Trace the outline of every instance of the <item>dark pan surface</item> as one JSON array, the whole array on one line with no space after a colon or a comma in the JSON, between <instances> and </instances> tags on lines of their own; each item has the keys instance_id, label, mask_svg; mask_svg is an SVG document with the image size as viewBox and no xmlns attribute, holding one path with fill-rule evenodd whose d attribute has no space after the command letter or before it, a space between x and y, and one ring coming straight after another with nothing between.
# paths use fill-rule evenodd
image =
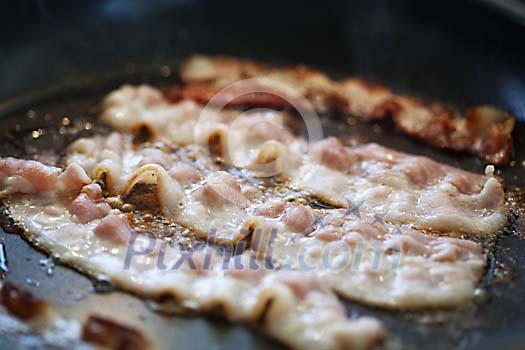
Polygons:
<instances>
[{"instance_id":1,"label":"dark pan surface","mask_svg":"<svg viewBox=\"0 0 525 350\"><path fill-rule=\"evenodd\" d=\"M238 1L225 7L214 2L176 3L157 1L148 6L122 1L94 2L80 10L69 5L51 5L43 1L39 10L22 1L14 11L25 11L31 22L23 28L7 27L0 51L0 101L9 100L0 105L1 134L20 122L26 131L54 123L64 116L76 121L96 114L101 96L122 83L150 82L157 86L175 82L175 69L180 59L191 52L211 52L241 55L272 62L306 63L325 69L335 76L360 75L371 77L401 91L442 100L458 107L481 103L491 103L507 109L524 121L525 113L525 56L522 44L525 33L523 28L470 2L447 2L419 4L409 1L391 1L338 3L323 7L296 4L280 5L271 1L257 9ZM434 348L439 349L524 349L525 344L525 225L518 217L517 232L510 232L497 243L494 257L483 285L488 297L457 311L403 314L347 303L349 314L370 314L381 318L392 335L390 347L406 349ZM55 304L64 316L81 319L93 311L139 326L163 348L260 349L279 348L276 344L246 327L228 324L222 319L206 318L165 317L153 312L143 301L119 291L97 294L90 280L67 268L57 266L50 277L39 261L45 257L17 236L0 232L0 242L5 242L10 272L7 278ZM471 157L432 150L385 127L379 130L370 125L347 126L335 117L325 125L327 133L361 133L368 139L404 151L423 155L480 173L484 165ZM525 128L522 122L516 129L516 166L502 169L507 187L525 187ZM0 348L16 348L21 340L14 338L0 339ZM164 65L171 66L172 76L162 77L159 72ZM16 155L16 147L3 147L0 153ZM36 112L33 119L26 118L29 110ZM52 143L40 142L39 147L50 147ZM345 125L341 131L333 125Z\"/></svg>"}]
</instances>

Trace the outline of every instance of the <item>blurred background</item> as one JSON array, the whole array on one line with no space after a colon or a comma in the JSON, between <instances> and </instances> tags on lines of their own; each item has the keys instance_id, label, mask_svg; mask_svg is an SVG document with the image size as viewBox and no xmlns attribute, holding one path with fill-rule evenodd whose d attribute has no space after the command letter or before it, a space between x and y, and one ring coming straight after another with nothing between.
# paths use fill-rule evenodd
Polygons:
<instances>
[{"instance_id":1,"label":"blurred background","mask_svg":"<svg viewBox=\"0 0 525 350\"><path fill-rule=\"evenodd\" d=\"M401 92L410 92L443 100L459 107L481 103L491 103L507 109L520 117L525 116L525 0L455 0L433 1L398 0L356 1L263 1L161 0L139 1L111 0L104 1L22 0L0 4L0 101L43 88L73 84L90 84L94 81L117 78L145 72L156 73L163 67L163 75L173 79L177 64L182 58L193 52L220 53L252 57L260 60L284 63L302 62L326 70L334 76L357 75L375 79Z\"/></svg>"}]
</instances>

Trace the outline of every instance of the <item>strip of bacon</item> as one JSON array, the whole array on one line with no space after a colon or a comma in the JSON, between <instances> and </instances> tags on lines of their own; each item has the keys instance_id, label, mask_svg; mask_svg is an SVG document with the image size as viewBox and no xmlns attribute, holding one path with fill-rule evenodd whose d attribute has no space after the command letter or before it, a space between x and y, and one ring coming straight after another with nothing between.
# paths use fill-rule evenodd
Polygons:
<instances>
[{"instance_id":1,"label":"strip of bacon","mask_svg":"<svg viewBox=\"0 0 525 350\"><path fill-rule=\"evenodd\" d=\"M305 162L292 182L294 188L301 189L322 200L333 205L372 214L382 215L384 219L390 222L402 224L409 224L421 229L450 234L464 233L479 236L485 236L493 234L502 228L507 220L507 210L505 206L503 186L496 178L471 173L436 162L428 158L410 155L392 150L375 144L368 144L347 148L334 138L329 138L314 144L313 156Z\"/></svg>"},{"instance_id":2,"label":"strip of bacon","mask_svg":"<svg viewBox=\"0 0 525 350\"><path fill-rule=\"evenodd\" d=\"M415 309L434 307L451 307L461 305L474 298L476 285L482 276L486 265L486 258L481 245L471 241L456 238L432 236L407 227L388 224L379 216L359 215L341 210L322 210L318 212L318 218L312 223L310 213L301 205L288 204L279 220L283 226L279 227L279 232L295 231L295 224L301 222L308 223L309 229L298 235L290 233L277 235L273 243L272 257L275 264L303 271L304 275L312 274L318 276L337 293L351 299L364 303L388 308Z\"/></svg>"},{"instance_id":3,"label":"strip of bacon","mask_svg":"<svg viewBox=\"0 0 525 350\"><path fill-rule=\"evenodd\" d=\"M301 65L282 69L276 69L259 63L227 57L220 57L212 58L201 55L195 55L185 62L181 69L181 77L184 83L194 85L186 87L167 89L167 97L176 101L186 97L200 103L208 103L219 90L237 81L254 78L267 78L274 81L274 85L263 82L259 82L261 88L265 89L266 93L251 93L228 101L216 100L222 103L227 102L229 106L265 107L270 108L289 108L296 103L298 96L306 97L316 110L321 113L329 112L334 96L334 87L330 78L320 72ZM293 88L288 92L284 92L278 87L283 84ZM304 104L302 108L308 108Z\"/></svg>"},{"instance_id":4,"label":"strip of bacon","mask_svg":"<svg viewBox=\"0 0 525 350\"><path fill-rule=\"evenodd\" d=\"M387 89L362 80L350 79L340 83L340 92L347 103L342 108L355 116L370 120L376 120L391 116L395 124L401 131L430 145L438 148L470 153L475 155L487 162L499 165L506 163L512 155L513 143L511 134L515 124L515 118L504 111L491 106L481 106L470 108L462 116L441 103L426 103L415 98L396 95Z\"/></svg>"},{"instance_id":5,"label":"strip of bacon","mask_svg":"<svg viewBox=\"0 0 525 350\"><path fill-rule=\"evenodd\" d=\"M512 155L513 142L511 134L515 123L515 118L506 112L490 106L482 106L471 108L463 114L455 113L449 108L439 103L426 103L411 97L397 95L383 86L361 79L354 78L336 82L319 72L300 66L296 67L276 68L246 60L224 57L212 57L197 55L190 57L181 67L181 77L186 86L168 89L165 96L172 101L188 99L205 105L223 88L237 81L250 78L265 77L287 85L308 99L319 113L325 113L333 107L365 120L378 120L391 116L395 124L401 131L434 147L474 154L486 162L500 165L506 163ZM229 106L281 108L289 108L288 95L277 94L250 94L226 101L227 95L218 101Z\"/></svg>"},{"instance_id":6,"label":"strip of bacon","mask_svg":"<svg viewBox=\"0 0 525 350\"><path fill-rule=\"evenodd\" d=\"M259 92L248 93L244 94L241 89L227 94L221 94L219 98L214 100L214 105L221 105L225 107L237 107L241 106L247 108L256 108L285 109L293 109L293 106L286 97L281 96L276 93L275 94ZM174 103L186 100L191 100L203 105L208 104L223 88L210 85L203 85L179 86L169 88L164 92L167 99ZM303 108L307 107L302 105Z\"/></svg>"}]
</instances>

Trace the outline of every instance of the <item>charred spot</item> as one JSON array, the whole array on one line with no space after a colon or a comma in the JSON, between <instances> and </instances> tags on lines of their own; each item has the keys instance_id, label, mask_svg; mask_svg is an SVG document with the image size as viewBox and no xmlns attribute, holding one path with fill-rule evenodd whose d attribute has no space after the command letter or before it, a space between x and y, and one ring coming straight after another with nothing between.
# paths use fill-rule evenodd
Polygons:
<instances>
[{"instance_id":1,"label":"charred spot","mask_svg":"<svg viewBox=\"0 0 525 350\"><path fill-rule=\"evenodd\" d=\"M105 171L101 173L100 174L97 179L95 179L94 183L98 184L101 188L102 190L103 196L107 196L108 194L107 185L108 181L107 177L107 173Z\"/></svg>"},{"instance_id":2,"label":"charred spot","mask_svg":"<svg viewBox=\"0 0 525 350\"><path fill-rule=\"evenodd\" d=\"M14 285L9 282L4 282L1 291L1 302L8 311L9 313L22 320L29 320L37 318L44 315L49 308L49 304L45 301L33 295L33 294Z\"/></svg>"},{"instance_id":3,"label":"charred spot","mask_svg":"<svg viewBox=\"0 0 525 350\"><path fill-rule=\"evenodd\" d=\"M226 313L226 307L223 303L217 302L217 303L210 306L206 311L206 313L213 317L214 317L221 320L222 321L224 320L224 316Z\"/></svg>"},{"instance_id":4,"label":"charred spot","mask_svg":"<svg viewBox=\"0 0 525 350\"><path fill-rule=\"evenodd\" d=\"M85 322L82 329L82 340L110 349L117 350L142 350L151 348L151 345L148 339L139 331L130 327L122 325L114 321L98 316L91 315Z\"/></svg>"},{"instance_id":5,"label":"charred spot","mask_svg":"<svg viewBox=\"0 0 525 350\"><path fill-rule=\"evenodd\" d=\"M157 186L156 184L152 184L142 183L139 182L133 186L131 190L124 196L123 200L127 203L131 204L138 210L147 211L157 213L159 210L159 205L157 193L158 193Z\"/></svg>"},{"instance_id":6,"label":"charred spot","mask_svg":"<svg viewBox=\"0 0 525 350\"><path fill-rule=\"evenodd\" d=\"M388 117L386 116L391 116L396 115L402 112L403 108L398 102L393 99L389 99L377 105L373 110L372 115L371 117L375 119L382 119Z\"/></svg>"},{"instance_id":7,"label":"charred spot","mask_svg":"<svg viewBox=\"0 0 525 350\"><path fill-rule=\"evenodd\" d=\"M314 209L333 209L337 208L330 204L321 200L317 199L313 199L309 201L309 203L312 207Z\"/></svg>"},{"instance_id":8,"label":"charred spot","mask_svg":"<svg viewBox=\"0 0 525 350\"><path fill-rule=\"evenodd\" d=\"M153 133L146 125L142 125L137 128L137 130L135 130L133 134L134 134L133 143L136 145L148 142L153 138Z\"/></svg>"},{"instance_id":9,"label":"charred spot","mask_svg":"<svg viewBox=\"0 0 525 350\"><path fill-rule=\"evenodd\" d=\"M274 301L273 298L269 298L262 309L260 314L256 322L256 324L263 326L264 326L267 321L267 317L268 313L271 308Z\"/></svg>"},{"instance_id":10,"label":"charred spot","mask_svg":"<svg viewBox=\"0 0 525 350\"><path fill-rule=\"evenodd\" d=\"M212 133L209 137L208 142L208 146L211 154L217 157L217 159L221 159L221 165L223 156L221 146L221 137L219 133Z\"/></svg>"},{"instance_id":11,"label":"charred spot","mask_svg":"<svg viewBox=\"0 0 525 350\"><path fill-rule=\"evenodd\" d=\"M173 293L169 292L165 292L159 294L156 298L147 302L147 306L154 311L166 316L173 316L182 314L187 315L191 315L192 310L187 308L182 305L181 298Z\"/></svg>"}]
</instances>

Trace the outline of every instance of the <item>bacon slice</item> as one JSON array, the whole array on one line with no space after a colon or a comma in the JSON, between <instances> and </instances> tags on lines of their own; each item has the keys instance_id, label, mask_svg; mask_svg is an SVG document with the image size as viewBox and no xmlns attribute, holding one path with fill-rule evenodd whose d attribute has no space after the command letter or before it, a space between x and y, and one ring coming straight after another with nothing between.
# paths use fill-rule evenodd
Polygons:
<instances>
[{"instance_id":1,"label":"bacon slice","mask_svg":"<svg viewBox=\"0 0 525 350\"><path fill-rule=\"evenodd\" d=\"M363 202L362 210L386 215L386 219L392 222L414 225L419 228L442 232L460 234L487 235L498 231L507 222L502 185L496 179L465 172L433 162L427 158L410 156L375 145L359 146L349 149L332 137L314 145L304 165L302 158L306 152L301 146L302 142L287 131L275 128L272 119L276 114L239 115L233 122L228 117L222 118L219 111L212 119L229 121L221 124L219 137L224 139L218 142L221 155L228 154L229 163L257 173L257 161L266 164L280 157L281 163L277 163L278 173L283 173L293 179L291 186L308 192L336 206L346 207L348 200L357 203ZM200 125L205 139L211 135L216 124L212 123ZM242 149L257 149L255 159L243 156ZM247 128L242 125L260 121L265 123L254 123L261 128ZM129 174L136 170L131 168L123 172ZM206 212L198 209L195 213ZM198 229L206 235L206 230ZM191 202L199 203L197 198ZM179 220L184 220L182 213ZM130 155L128 159L137 158Z\"/></svg>"},{"instance_id":2,"label":"bacon slice","mask_svg":"<svg viewBox=\"0 0 525 350\"><path fill-rule=\"evenodd\" d=\"M445 237L435 237L410 228L388 224L377 216L357 216L344 210L322 210L310 233L306 236L277 235L274 244L272 257L277 265L308 272L319 277L336 292L348 298L368 304L390 308L415 309L427 307L451 307L464 304L474 297L476 285L484 273L486 261L481 245L467 240ZM289 228L286 216L282 216L281 222ZM304 212L301 217L309 217Z\"/></svg>"},{"instance_id":3,"label":"bacon slice","mask_svg":"<svg viewBox=\"0 0 525 350\"><path fill-rule=\"evenodd\" d=\"M298 106L309 110L310 106L301 102L300 97L306 97L317 111L324 113L329 110L333 96L334 88L330 79L325 75L315 70L302 66L278 69L254 62L227 57L218 57L212 58L201 55L194 55L181 66L181 77L184 83L194 85L187 87L167 89L166 97L174 102L183 99L190 99L202 104L207 104L222 89L231 84L245 79L262 78L268 78L270 81L255 81L255 88L262 88L265 93L250 93L242 95L244 86L241 86L239 90L233 89L231 94L225 94L212 102L230 106L238 106L276 108L288 108ZM282 85L286 86L288 89L283 90Z\"/></svg>"},{"instance_id":4,"label":"bacon slice","mask_svg":"<svg viewBox=\"0 0 525 350\"><path fill-rule=\"evenodd\" d=\"M504 164L511 158L513 146L512 133L515 123L514 117L503 111L491 106L484 106L474 107L466 111L464 116L455 113L446 107L438 103L430 104L425 104L415 99L403 97L397 97L391 101L391 114L397 127L405 133L438 148L447 149L472 153L488 163L500 165Z\"/></svg>"},{"instance_id":5,"label":"bacon slice","mask_svg":"<svg viewBox=\"0 0 525 350\"><path fill-rule=\"evenodd\" d=\"M279 219L280 223L276 226L279 233L274 236L272 251L273 262L279 266L317 276L339 294L360 302L389 308L418 309L424 307L448 307L461 305L474 297L476 285L483 274L486 262L481 245L467 240L447 237L435 237L407 227L387 224L381 216L373 216L342 210L321 210L317 212L316 219L312 224L310 213L301 205L272 202L273 208L294 207L294 222L305 220L311 223L310 229L303 231L302 235L293 234L294 228L285 212ZM274 216L274 212L268 212L269 216Z\"/></svg>"},{"instance_id":6,"label":"bacon slice","mask_svg":"<svg viewBox=\"0 0 525 350\"><path fill-rule=\"evenodd\" d=\"M516 119L506 112L490 106L480 106L469 109L463 115L455 113L444 105L437 103L425 103L415 98L397 95L387 88L363 79L354 78L336 82L319 72L303 67L275 68L245 60L226 57L213 57L197 55L189 58L181 67L181 77L186 86L168 89L165 94L170 101L191 100L201 104L207 104L212 101L221 105L234 106L281 108L290 108L289 101L301 95L307 98L319 113L326 113L332 107L366 120L378 120L391 116L395 124L401 131L430 145L438 148L471 153L488 163L503 164L509 160L512 154L513 141L511 135ZM214 100L214 96L227 86L235 82L255 77L265 77L290 86L296 93L250 94L239 97L235 94L223 94Z\"/></svg>"},{"instance_id":7,"label":"bacon slice","mask_svg":"<svg viewBox=\"0 0 525 350\"><path fill-rule=\"evenodd\" d=\"M407 135L417 138L430 145L439 148L472 153L488 163L503 164L509 160L512 154L513 142L511 135L515 124L515 118L506 112L491 106L479 106L468 109L463 115L456 113L441 103L425 103L415 98L397 95L385 87L360 79L348 79L338 83L338 90L342 97L340 108L355 116L369 120L378 120L391 116L396 126Z\"/></svg>"},{"instance_id":8,"label":"bacon slice","mask_svg":"<svg viewBox=\"0 0 525 350\"><path fill-rule=\"evenodd\" d=\"M313 146L323 155L322 149L327 149L322 159L314 157L305 162L292 182L292 186L306 191L324 201L340 207L359 207L360 212L383 215L384 219L394 223L413 225L418 228L450 234L461 233L484 236L492 234L502 228L507 220L507 212L504 202L504 194L502 184L495 178L471 173L438 163L424 157L412 156L373 144L362 145L351 148L343 148L330 138ZM332 165L333 151L345 158L349 159L344 168Z\"/></svg>"}]
</instances>

